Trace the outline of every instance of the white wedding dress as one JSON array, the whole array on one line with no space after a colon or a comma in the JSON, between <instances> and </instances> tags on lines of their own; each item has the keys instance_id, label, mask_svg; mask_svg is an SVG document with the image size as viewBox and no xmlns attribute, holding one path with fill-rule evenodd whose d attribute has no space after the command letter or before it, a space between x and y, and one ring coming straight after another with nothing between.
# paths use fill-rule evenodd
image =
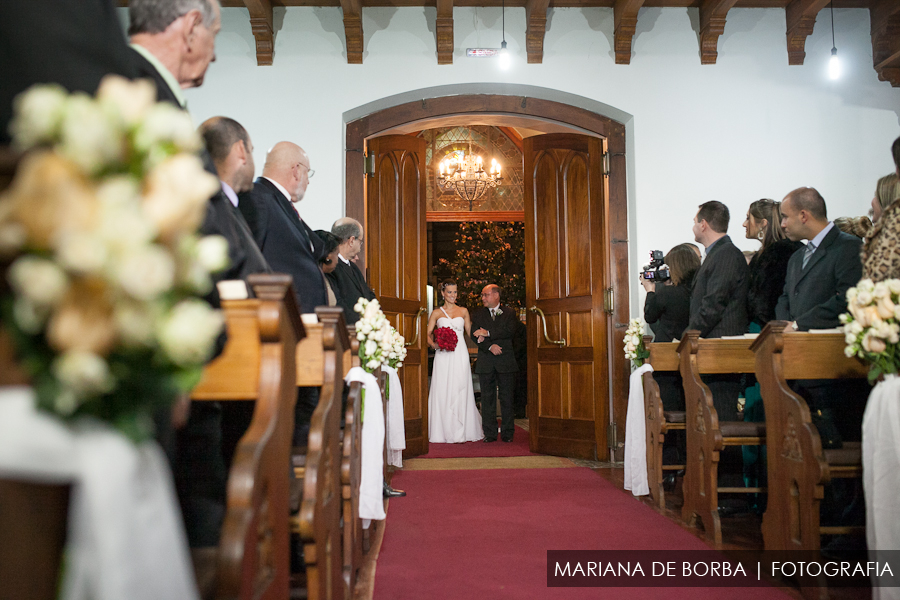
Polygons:
<instances>
[{"instance_id":1,"label":"white wedding dress","mask_svg":"<svg viewBox=\"0 0 900 600\"><path fill-rule=\"evenodd\" d=\"M449 318L445 316L438 319L436 327L450 327L456 332L458 343L453 351L437 350L435 355L429 395L429 442L434 443L459 443L483 439L481 417L476 407L468 352L464 337L464 317Z\"/></svg>"}]
</instances>

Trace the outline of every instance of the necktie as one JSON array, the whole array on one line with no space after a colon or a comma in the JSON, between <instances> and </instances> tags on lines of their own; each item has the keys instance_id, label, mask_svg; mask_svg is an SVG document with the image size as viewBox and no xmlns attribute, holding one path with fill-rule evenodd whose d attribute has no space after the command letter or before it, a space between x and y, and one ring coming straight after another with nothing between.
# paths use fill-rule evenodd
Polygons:
<instances>
[{"instance_id":1,"label":"necktie","mask_svg":"<svg viewBox=\"0 0 900 600\"><path fill-rule=\"evenodd\" d=\"M491 307L490 312L492 320L495 320L496 314L496 309L492 308Z\"/></svg>"},{"instance_id":2,"label":"necktie","mask_svg":"<svg viewBox=\"0 0 900 600\"><path fill-rule=\"evenodd\" d=\"M810 258L816 249L816 247L811 241L807 245L806 249L802 263L802 268L805 268Z\"/></svg>"}]
</instances>

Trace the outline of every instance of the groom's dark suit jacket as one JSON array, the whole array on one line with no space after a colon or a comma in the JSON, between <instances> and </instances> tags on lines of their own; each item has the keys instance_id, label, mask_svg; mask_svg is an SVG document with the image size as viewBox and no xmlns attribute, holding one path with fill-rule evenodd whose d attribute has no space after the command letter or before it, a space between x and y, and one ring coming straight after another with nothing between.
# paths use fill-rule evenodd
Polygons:
<instances>
[{"instance_id":1,"label":"groom's dark suit jacket","mask_svg":"<svg viewBox=\"0 0 900 600\"><path fill-rule=\"evenodd\" d=\"M482 307L473 312L471 326L472 338L478 346L478 352L475 373L488 373L495 370L499 373L512 373L518 370L513 341L516 330L518 318L514 309L501 304L499 308L502 312L492 319L488 308ZM474 332L481 328L485 329L491 334L479 344ZM493 344L498 344L503 352L499 355L495 356L489 349Z\"/></svg>"},{"instance_id":2,"label":"groom's dark suit jacket","mask_svg":"<svg viewBox=\"0 0 900 600\"><path fill-rule=\"evenodd\" d=\"M377 297L368 285L360 269L353 263L347 264L338 257L337 266L328 276L334 290L338 304L343 308L347 325L355 324L361 316L353 309L361 296L371 301Z\"/></svg>"},{"instance_id":3,"label":"groom's dark suit jacket","mask_svg":"<svg viewBox=\"0 0 900 600\"><path fill-rule=\"evenodd\" d=\"M713 244L708 250L705 259L695 275L690 303L690 316L688 330L699 330L702 338L717 338L730 335L741 335L746 332L748 324L747 306L748 268L744 255L726 235Z\"/></svg>"},{"instance_id":4,"label":"groom's dark suit jacket","mask_svg":"<svg viewBox=\"0 0 900 600\"><path fill-rule=\"evenodd\" d=\"M318 258L324 246L321 240L298 216L289 199L268 180L260 176L255 182L252 191L239 195L239 207L253 233L255 240L273 271L289 274L293 277L293 285L302 313L312 313L317 306L327 305L327 295L323 274L318 264Z\"/></svg>"}]
</instances>

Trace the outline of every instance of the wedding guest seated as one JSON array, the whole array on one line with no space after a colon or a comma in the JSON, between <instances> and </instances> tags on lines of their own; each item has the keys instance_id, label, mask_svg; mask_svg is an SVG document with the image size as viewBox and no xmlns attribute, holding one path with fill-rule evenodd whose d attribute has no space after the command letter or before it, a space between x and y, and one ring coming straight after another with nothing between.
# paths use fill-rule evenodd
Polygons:
<instances>
[{"instance_id":1,"label":"wedding guest seated","mask_svg":"<svg viewBox=\"0 0 900 600\"><path fill-rule=\"evenodd\" d=\"M876 282L894 278L900 278L900 183L896 172L878 179L875 196L872 201L872 210L874 226L865 239L862 252L863 278L868 278Z\"/></svg>"}]
</instances>

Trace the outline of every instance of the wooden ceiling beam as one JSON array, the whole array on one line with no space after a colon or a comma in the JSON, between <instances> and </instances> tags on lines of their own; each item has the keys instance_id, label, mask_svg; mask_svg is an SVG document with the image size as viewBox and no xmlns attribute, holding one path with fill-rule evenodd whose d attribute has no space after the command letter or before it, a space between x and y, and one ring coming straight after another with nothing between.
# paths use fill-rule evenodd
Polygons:
<instances>
[{"instance_id":1,"label":"wooden ceiling beam","mask_svg":"<svg viewBox=\"0 0 900 600\"><path fill-rule=\"evenodd\" d=\"M870 9L871 33L873 48L873 63L880 80L890 82L893 87L900 87L900 4L894 0L874 0Z\"/></svg>"},{"instance_id":2,"label":"wooden ceiling beam","mask_svg":"<svg viewBox=\"0 0 900 600\"><path fill-rule=\"evenodd\" d=\"M258 66L269 66L273 64L274 44L273 9L270 0L244 0L244 4L249 12L251 29L256 42L256 53Z\"/></svg>"},{"instance_id":3,"label":"wooden ceiling beam","mask_svg":"<svg viewBox=\"0 0 900 600\"><path fill-rule=\"evenodd\" d=\"M436 16L436 36L438 65L453 64L454 39L453 0L436 0L437 11Z\"/></svg>"},{"instance_id":4,"label":"wooden ceiling beam","mask_svg":"<svg viewBox=\"0 0 900 600\"><path fill-rule=\"evenodd\" d=\"M700 6L700 48L701 64L715 64L717 59L717 40L724 31L728 11L736 4L737 0L703 0Z\"/></svg>"},{"instance_id":5,"label":"wooden ceiling beam","mask_svg":"<svg viewBox=\"0 0 900 600\"><path fill-rule=\"evenodd\" d=\"M630 64L632 49L632 39L635 34L638 14L645 0L616 0L614 8L614 30L615 64Z\"/></svg>"},{"instance_id":6,"label":"wooden ceiling beam","mask_svg":"<svg viewBox=\"0 0 900 600\"><path fill-rule=\"evenodd\" d=\"M547 12L549 6L550 0L527 0L525 5L527 25L526 32L526 40L527 62L533 64L542 64L544 39L546 30Z\"/></svg>"},{"instance_id":7,"label":"wooden ceiling beam","mask_svg":"<svg viewBox=\"0 0 900 600\"><path fill-rule=\"evenodd\" d=\"M786 21L787 27L786 31L789 65L803 65L805 58L805 40L813 31L818 12L829 4L831 0L793 0L785 7L786 13Z\"/></svg>"},{"instance_id":8,"label":"wooden ceiling beam","mask_svg":"<svg viewBox=\"0 0 900 600\"><path fill-rule=\"evenodd\" d=\"M363 52L363 32L361 18L362 8L362 4L361 0L340 0L343 13L343 20L345 32L347 59L348 64L362 64L363 60L362 56Z\"/></svg>"}]
</instances>

